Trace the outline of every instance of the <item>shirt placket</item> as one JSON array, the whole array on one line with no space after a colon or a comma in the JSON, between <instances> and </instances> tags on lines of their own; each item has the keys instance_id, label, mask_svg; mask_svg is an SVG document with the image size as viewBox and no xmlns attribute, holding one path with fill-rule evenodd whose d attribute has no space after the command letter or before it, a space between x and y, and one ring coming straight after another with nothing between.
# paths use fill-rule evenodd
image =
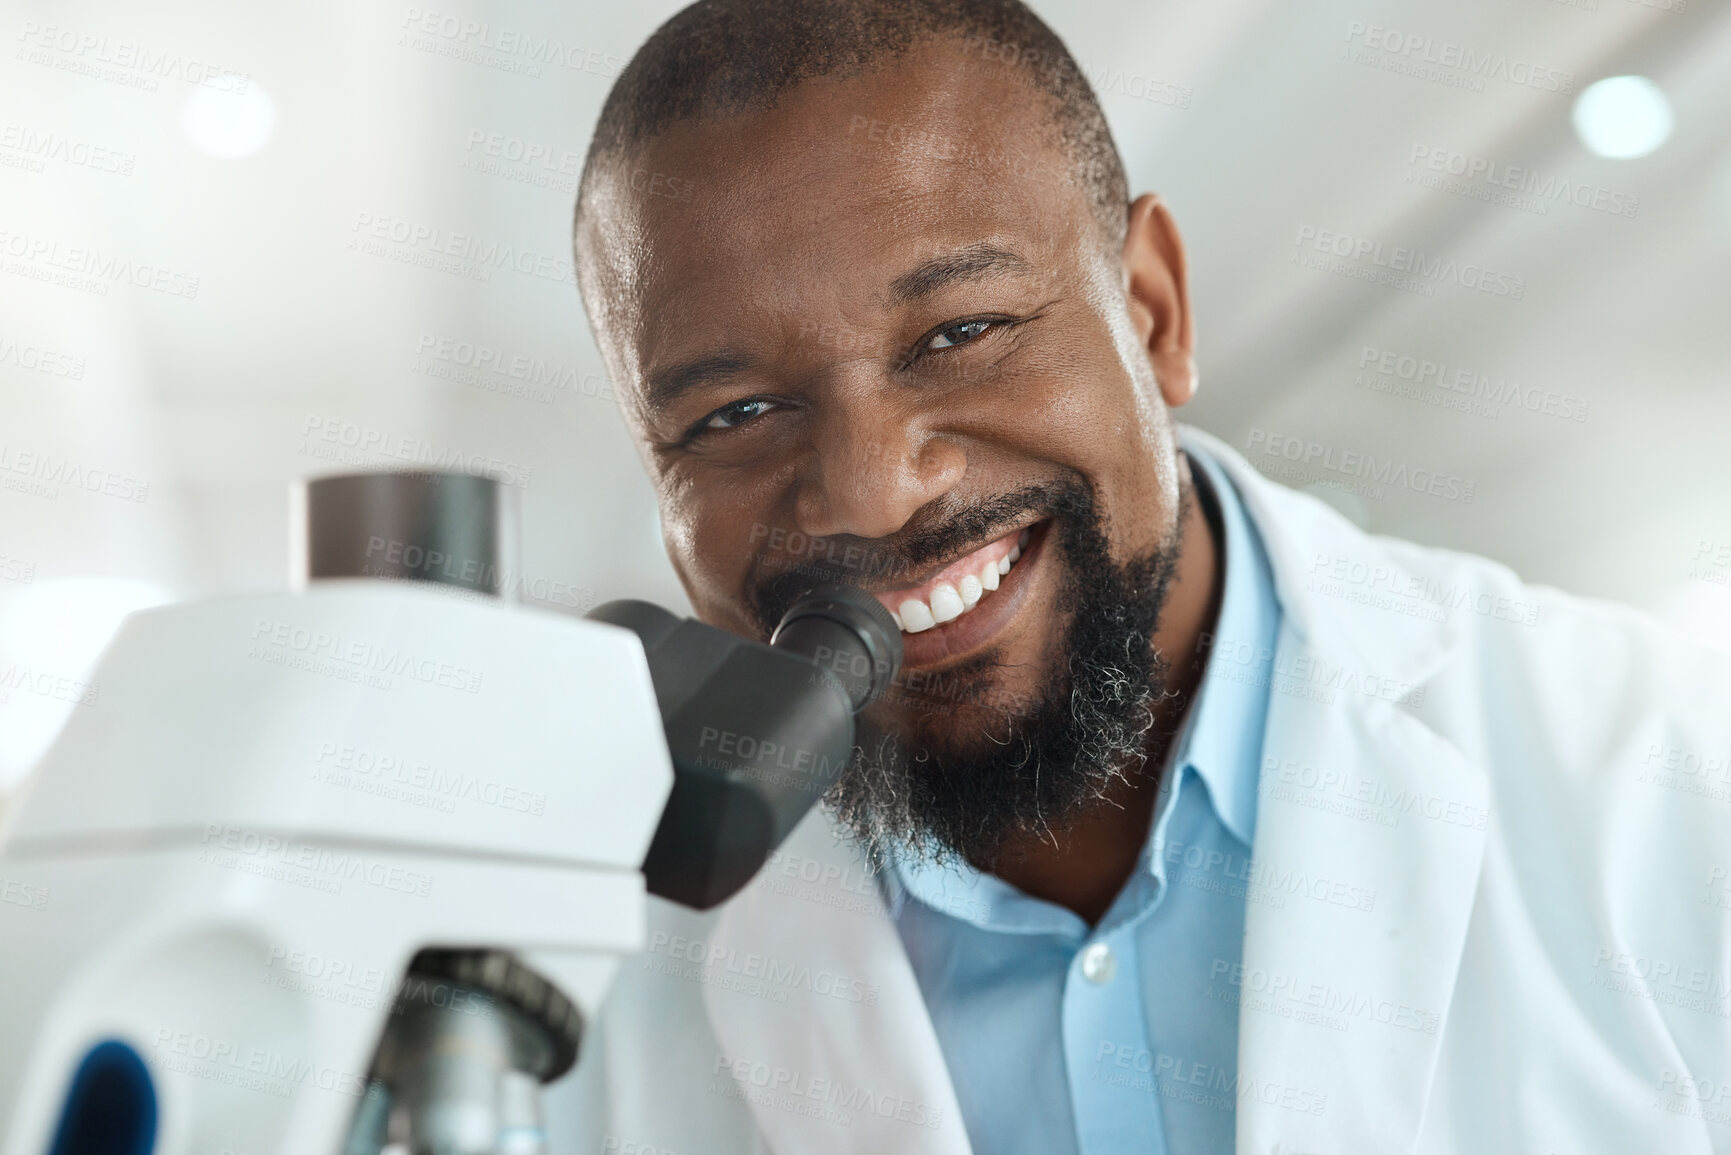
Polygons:
<instances>
[{"instance_id":1,"label":"shirt placket","mask_svg":"<svg viewBox=\"0 0 1731 1155\"><path fill-rule=\"evenodd\" d=\"M1143 861L1129 887L1140 894L1123 893L1113 909L1138 911L1134 917L1114 919L1111 912L1075 952L1065 976L1062 1015L1065 1057L1079 1155L1134 1152L1138 1155L1165 1155L1165 1131L1154 1067L1156 1051L1150 1038L1144 1005L1138 930L1147 918L1155 917L1165 881Z\"/></svg>"},{"instance_id":2,"label":"shirt placket","mask_svg":"<svg viewBox=\"0 0 1731 1155\"><path fill-rule=\"evenodd\" d=\"M1152 1070L1153 1049L1147 1036L1134 942L1126 927L1114 933L1091 940L1074 958L1066 978L1063 1011L1064 1043L1079 1154L1088 1155L1128 1152L1164 1153L1164 1126Z\"/></svg>"}]
</instances>

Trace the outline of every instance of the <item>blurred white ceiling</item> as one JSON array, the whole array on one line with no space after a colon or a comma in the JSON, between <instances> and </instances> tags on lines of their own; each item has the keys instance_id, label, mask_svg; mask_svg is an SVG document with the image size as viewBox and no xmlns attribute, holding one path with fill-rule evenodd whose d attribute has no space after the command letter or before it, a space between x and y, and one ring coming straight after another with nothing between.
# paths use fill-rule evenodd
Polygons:
<instances>
[{"instance_id":1,"label":"blurred white ceiling","mask_svg":"<svg viewBox=\"0 0 1731 1155\"><path fill-rule=\"evenodd\" d=\"M684 604L660 548L653 502L612 401L569 274L569 223L577 167L612 76L675 2L230 5L167 0L155 4L8 2L1 22L11 45L0 90L0 667L78 679L123 611L164 599L283 587L290 480L354 463L463 460L524 477L524 574L532 597L566 610L625 594ZM1136 188L1163 192L1187 235L1200 329L1203 393L1185 415L1374 530L1499 558L1530 580L1643 605L1696 635L1731 645L1731 118L1731 6L1694 0L1307 0L1037 4L1097 83ZM1674 110L1674 132L1650 156L1606 160L1587 151L1570 120L1577 93L1595 80L1628 74L1651 78ZM1471 485L1470 503L1398 486L1349 493L1260 450L1294 439L1323 453L1366 453ZM0 785L22 770L71 705L18 679L0 690ZM495 265L440 256L439 248L512 254Z\"/></svg>"}]
</instances>

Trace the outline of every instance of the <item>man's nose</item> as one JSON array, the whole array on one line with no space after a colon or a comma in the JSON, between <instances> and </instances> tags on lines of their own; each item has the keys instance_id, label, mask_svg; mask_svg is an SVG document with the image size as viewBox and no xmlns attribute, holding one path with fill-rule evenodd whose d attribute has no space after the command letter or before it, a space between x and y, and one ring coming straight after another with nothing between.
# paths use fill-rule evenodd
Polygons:
<instances>
[{"instance_id":1,"label":"man's nose","mask_svg":"<svg viewBox=\"0 0 1731 1155\"><path fill-rule=\"evenodd\" d=\"M800 479L795 511L800 530L814 537L849 535L870 539L886 537L900 530L918 509L953 489L966 473L966 450L951 437L930 428L924 416L877 394L834 405L815 423L811 458Z\"/></svg>"}]
</instances>

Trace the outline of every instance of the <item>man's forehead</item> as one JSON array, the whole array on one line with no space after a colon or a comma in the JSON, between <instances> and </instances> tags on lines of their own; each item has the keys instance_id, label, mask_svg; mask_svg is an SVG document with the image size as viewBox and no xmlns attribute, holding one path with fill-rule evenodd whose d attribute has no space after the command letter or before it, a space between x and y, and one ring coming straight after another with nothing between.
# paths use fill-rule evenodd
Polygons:
<instances>
[{"instance_id":1,"label":"man's forehead","mask_svg":"<svg viewBox=\"0 0 1731 1155\"><path fill-rule=\"evenodd\" d=\"M629 208L635 220L632 286L645 306L713 293L715 286L772 297L778 287L819 279L835 286L870 261L872 275L892 278L921 260L990 237L1026 234L1026 243L1051 243L1054 218L1088 225L1087 202L1053 129L1044 94L1003 73L971 74L943 54L926 53L883 72L801 85L767 111L681 123L647 145L614 175L634 185ZM658 173L664 190L672 180L679 195L658 195L652 186Z\"/></svg>"},{"instance_id":2,"label":"man's forehead","mask_svg":"<svg viewBox=\"0 0 1731 1155\"><path fill-rule=\"evenodd\" d=\"M984 68L958 42L935 41L879 66L853 74L816 77L782 92L770 105L731 114L712 114L678 122L642 146L650 154L689 159L704 164L765 158L778 151L795 156L820 151L828 143L857 158L871 152L888 155L944 152L948 144L979 137L1010 137L1024 152L1058 146L1057 101L1015 68L995 64Z\"/></svg>"}]
</instances>

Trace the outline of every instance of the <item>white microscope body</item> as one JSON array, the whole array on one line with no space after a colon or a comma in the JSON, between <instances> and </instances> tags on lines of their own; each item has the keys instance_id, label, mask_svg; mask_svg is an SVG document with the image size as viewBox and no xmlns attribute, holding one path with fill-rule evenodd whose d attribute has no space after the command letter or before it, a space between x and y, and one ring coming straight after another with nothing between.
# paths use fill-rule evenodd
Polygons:
<instances>
[{"instance_id":1,"label":"white microscope body","mask_svg":"<svg viewBox=\"0 0 1731 1155\"><path fill-rule=\"evenodd\" d=\"M506 1155L543 1155L537 1088L570 1068L622 955L642 945L648 892L704 910L739 891L821 795L853 751L853 717L885 690L900 663L899 631L887 610L860 590L818 583L790 600L767 646L633 600L608 603L581 621L496 600L514 534L508 493L490 479L438 474L361 474L315 480L301 494L302 593L192 603L135 615L123 627L92 678L94 689L9 810L0 848L0 1155ZM796 752L808 775L766 774L747 750ZM710 739L724 729L757 738L724 755Z\"/></svg>"},{"instance_id":2,"label":"white microscope body","mask_svg":"<svg viewBox=\"0 0 1731 1155\"><path fill-rule=\"evenodd\" d=\"M0 902L0 1153L48 1154L76 1071L95 1045L113 1039L141 1057L153 1083L156 1155L322 1155L341 1152L402 974L419 948L508 946L590 1016L601 1000L619 956L640 946L644 924L643 860L674 777L643 649L629 631L499 603L455 598L423 584L358 580L321 583L298 595L203 602L144 613L129 619L93 677L97 701L77 713L10 812L0 849L0 881L29 902Z\"/></svg>"}]
</instances>

